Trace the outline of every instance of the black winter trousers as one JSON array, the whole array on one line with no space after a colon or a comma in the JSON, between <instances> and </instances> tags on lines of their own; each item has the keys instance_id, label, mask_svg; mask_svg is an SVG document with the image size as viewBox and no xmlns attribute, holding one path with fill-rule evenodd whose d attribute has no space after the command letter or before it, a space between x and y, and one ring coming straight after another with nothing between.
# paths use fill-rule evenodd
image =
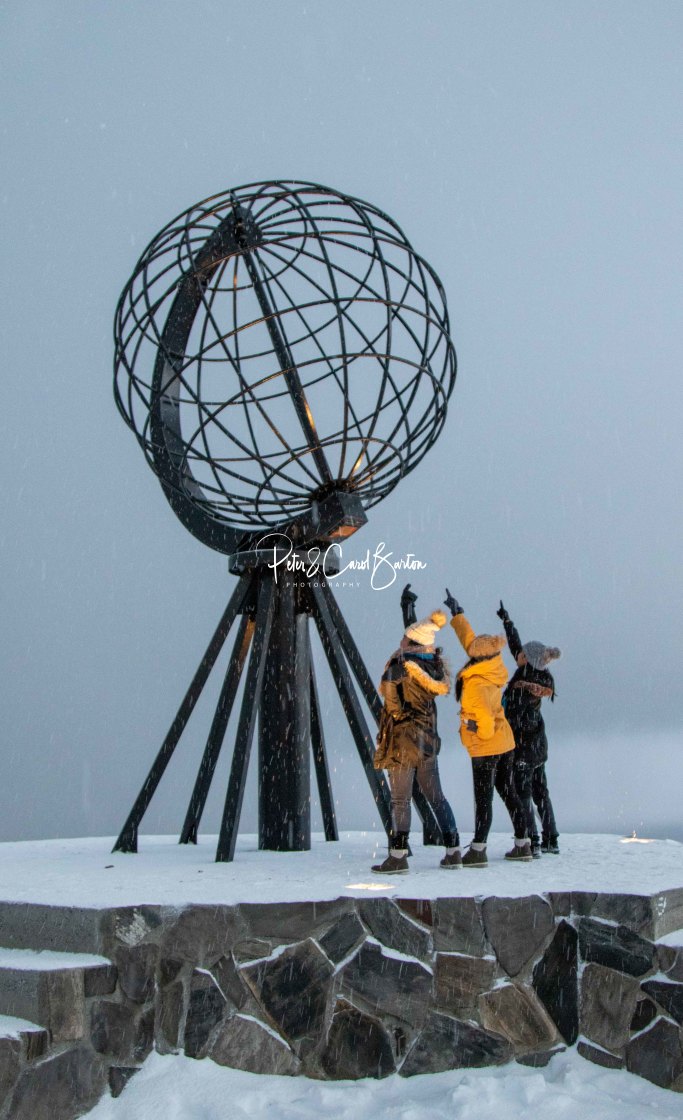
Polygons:
<instances>
[{"instance_id":1,"label":"black winter trousers","mask_svg":"<svg viewBox=\"0 0 683 1120\"><path fill-rule=\"evenodd\" d=\"M396 833L406 833L410 832L411 816L411 802L415 776L420 788L433 810L442 832L450 836L454 845L459 845L456 821L450 804L446 798L441 785L437 756L423 756L417 768L407 767L396 768L389 771L392 803L393 826Z\"/></svg>"},{"instance_id":2,"label":"black winter trousers","mask_svg":"<svg viewBox=\"0 0 683 1120\"><path fill-rule=\"evenodd\" d=\"M549 793L544 763L536 765L515 758L514 765L514 774L516 789L525 810L528 834L534 843L538 843L539 839L534 812L535 805L541 820L543 841L557 839L558 833L553 808Z\"/></svg>"},{"instance_id":3,"label":"black winter trousers","mask_svg":"<svg viewBox=\"0 0 683 1120\"><path fill-rule=\"evenodd\" d=\"M521 839L527 837L527 818L524 808L515 788L513 765L514 750L503 754L472 758L475 807L475 830L473 842L485 844L491 827L493 815L493 794L495 789L503 800L510 816L514 829L515 838Z\"/></svg>"}]
</instances>

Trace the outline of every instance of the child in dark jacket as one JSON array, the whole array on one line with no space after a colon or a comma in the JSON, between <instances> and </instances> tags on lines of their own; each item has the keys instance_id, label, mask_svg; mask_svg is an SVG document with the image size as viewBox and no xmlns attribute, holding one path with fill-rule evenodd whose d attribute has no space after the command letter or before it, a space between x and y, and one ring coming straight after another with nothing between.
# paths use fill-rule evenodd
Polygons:
<instances>
[{"instance_id":1,"label":"child in dark jacket","mask_svg":"<svg viewBox=\"0 0 683 1120\"><path fill-rule=\"evenodd\" d=\"M497 613L503 623L510 650L519 667L510 680L503 698L505 713L515 738L514 771L516 788L527 814L528 835L531 839L532 854L536 859L543 853L559 854L558 833L546 778L545 767L548 757L548 744L541 708L542 699L548 698L554 702L555 692L554 678L546 667L551 661L560 657L560 650L535 641L522 644L517 630L501 600ZM535 804L541 820L542 834L539 838L534 812Z\"/></svg>"}]
</instances>

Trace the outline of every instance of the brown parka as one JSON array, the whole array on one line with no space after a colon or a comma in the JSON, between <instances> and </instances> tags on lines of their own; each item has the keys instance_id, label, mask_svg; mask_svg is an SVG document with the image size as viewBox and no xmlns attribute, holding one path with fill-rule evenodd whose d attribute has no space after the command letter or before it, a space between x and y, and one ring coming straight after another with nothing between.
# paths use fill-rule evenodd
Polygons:
<instances>
[{"instance_id":1,"label":"brown parka","mask_svg":"<svg viewBox=\"0 0 683 1120\"><path fill-rule=\"evenodd\" d=\"M379 688L384 701L374 760L374 768L390 770L401 767L416 767L424 757L438 753L440 748L435 701L437 696L448 694L451 686L450 675L439 653L426 657L418 651L399 650L387 662Z\"/></svg>"}]
</instances>

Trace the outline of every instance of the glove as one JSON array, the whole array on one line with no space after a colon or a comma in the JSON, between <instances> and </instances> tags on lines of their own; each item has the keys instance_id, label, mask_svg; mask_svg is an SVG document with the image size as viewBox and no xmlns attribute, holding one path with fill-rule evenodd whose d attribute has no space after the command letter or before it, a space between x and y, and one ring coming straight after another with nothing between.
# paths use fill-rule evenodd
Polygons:
<instances>
[{"instance_id":1,"label":"glove","mask_svg":"<svg viewBox=\"0 0 683 1120\"><path fill-rule=\"evenodd\" d=\"M415 607L415 603L417 599L417 595L410 590L411 584L407 583L401 595L400 603L403 615L404 628L417 622Z\"/></svg>"},{"instance_id":2,"label":"glove","mask_svg":"<svg viewBox=\"0 0 683 1120\"><path fill-rule=\"evenodd\" d=\"M462 607L451 593L447 587L446 589L446 598L444 602L451 612L451 615L454 617L465 612Z\"/></svg>"},{"instance_id":3,"label":"glove","mask_svg":"<svg viewBox=\"0 0 683 1120\"><path fill-rule=\"evenodd\" d=\"M478 732L478 726L475 720L468 719L465 725L467 730L474 732Z\"/></svg>"},{"instance_id":4,"label":"glove","mask_svg":"<svg viewBox=\"0 0 683 1120\"><path fill-rule=\"evenodd\" d=\"M511 619L509 615L503 604L502 600L500 600L500 606L496 613L503 623L507 622Z\"/></svg>"}]
</instances>

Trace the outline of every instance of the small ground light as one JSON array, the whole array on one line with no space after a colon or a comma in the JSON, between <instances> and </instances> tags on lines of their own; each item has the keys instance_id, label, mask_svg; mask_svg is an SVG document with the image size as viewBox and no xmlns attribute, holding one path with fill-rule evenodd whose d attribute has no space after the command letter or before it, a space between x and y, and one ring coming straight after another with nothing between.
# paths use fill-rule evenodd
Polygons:
<instances>
[{"instance_id":1,"label":"small ground light","mask_svg":"<svg viewBox=\"0 0 683 1120\"><path fill-rule=\"evenodd\" d=\"M357 883L353 884L347 884L346 889L375 891L385 891L394 889L394 884L364 883Z\"/></svg>"},{"instance_id":2,"label":"small ground light","mask_svg":"<svg viewBox=\"0 0 683 1120\"><path fill-rule=\"evenodd\" d=\"M655 841L652 839L642 838L638 837L635 828L630 837L625 837L621 839L621 843L638 843L645 844L652 843Z\"/></svg>"}]
</instances>

